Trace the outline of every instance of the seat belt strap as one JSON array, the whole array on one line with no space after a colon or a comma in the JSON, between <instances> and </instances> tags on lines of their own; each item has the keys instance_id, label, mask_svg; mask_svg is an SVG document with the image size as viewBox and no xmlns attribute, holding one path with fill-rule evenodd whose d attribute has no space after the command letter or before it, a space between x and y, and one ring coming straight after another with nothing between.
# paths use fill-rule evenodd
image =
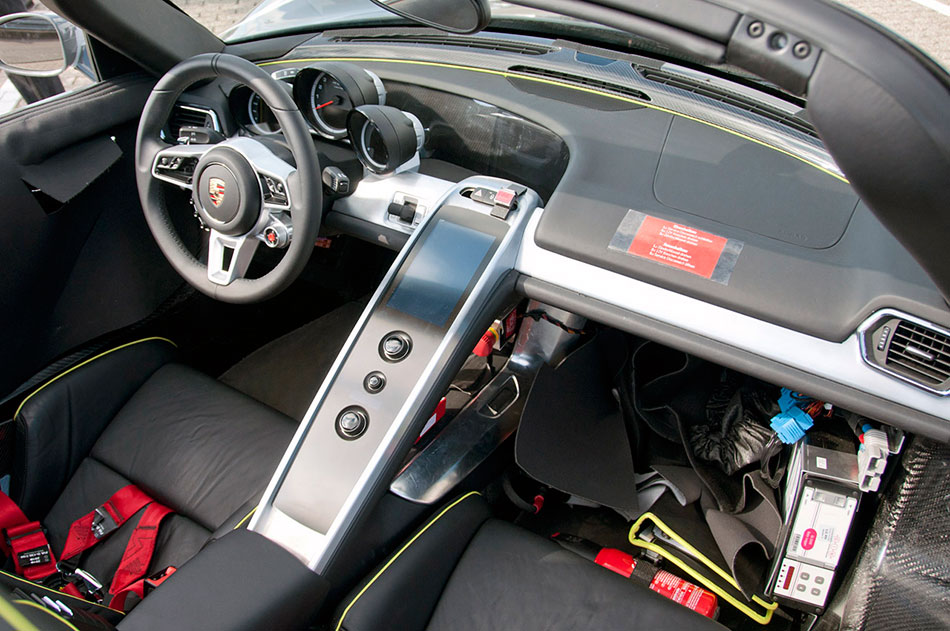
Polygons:
<instances>
[{"instance_id":1,"label":"seat belt strap","mask_svg":"<svg viewBox=\"0 0 950 631\"><path fill-rule=\"evenodd\" d=\"M56 561L40 523L29 520L18 506L5 493L0 493L0 550L13 559L16 572L30 580L38 580L54 574L56 570Z\"/></svg>"},{"instance_id":2,"label":"seat belt strap","mask_svg":"<svg viewBox=\"0 0 950 631\"><path fill-rule=\"evenodd\" d=\"M125 606L127 598L130 594L136 594L141 600L153 589L159 585L172 575L177 569L170 565L169 567L154 575L149 577L140 579L132 583L121 590L115 593L109 604L110 608L125 612Z\"/></svg>"},{"instance_id":3,"label":"seat belt strap","mask_svg":"<svg viewBox=\"0 0 950 631\"><path fill-rule=\"evenodd\" d=\"M101 506L73 522L70 528L60 560L65 561L94 546L107 535L118 528L137 512L153 500L133 484L120 489Z\"/></svg>"},{"instance_id":4,"label":"seat belt strap","mask_svg":"<svg viewBox=\"0 0 950 631\"><path fill-rule=\"evenodd\" d=\"M154 550L160 524L165 517L173 512L171 509L153 501L146 509L132 533L121 560L113 578L109 591L115 595L146 575Z\"/></svg>"}]
</instances>

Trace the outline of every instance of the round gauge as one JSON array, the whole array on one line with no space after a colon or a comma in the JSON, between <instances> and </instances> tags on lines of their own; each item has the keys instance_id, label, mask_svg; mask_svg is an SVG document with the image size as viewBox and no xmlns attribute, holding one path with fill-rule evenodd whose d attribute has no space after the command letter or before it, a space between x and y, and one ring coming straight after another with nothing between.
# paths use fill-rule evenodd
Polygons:
<instances>
[{"instance_id":1,"label":"round gauge","mask_svg":"<svg viewBox=\"0 0 950 631\"><path fill-rule=\"evenodd\" d=\"M314 121L319 131L330 137L336 138L343 137L346 133L346 117L353 108L353 103L340 81L326 72L321 72L313 84L310 95L310 105Z\"/></svg>"},{"instance_id":2,"label":"round gauge","mask_svg":"<svg viewBox=\"0 0 950 631\"><path fill-rule=\"evenodd\" d=\"M257 93L252 92L248 100L247 109L248 120L250 129L259 134L268 134L275 133L280 131L280 127L273 112Z\"/></svg>"},{"instance_id":3,"label":"round gauge","mask_svg":"<svg viewBox=\"0 0 950 631\"><path fill-rule=\"evenodd\" d=\"M415 158L425 142L425 130L416 116L393 107L374 105L366 105L355 108L347 118L347 127L350 139L358 158L369 171L378 174L392 173Z\"/></svg>"},{"instance_id":4,"label":"round gauge","mask_svg":"<svg viewBox=\"0 0 950 631\"><path fill-rule=\"evenodd\" d=\"M378 126L371 121L366 121L360 133L359 146L363 156L377 172L385 170L389 159L389 152L382 134Z\"/></svg>"},{"instance_id":5,"label":"round gauge","mask_svg":"<svg viewBox=\"0 0 950 631\"><path fill-rule=\"evenodd\" d=\"M350 112L357 107L367 104L385 103L385 88L377 75L365 69L350 63L338 62L323 62L300 70L293 79L293 92L295 101L302 112L312 125L312 131L332 140L341 140L347 137L346 121Z\"/></svg>"}]
</instances>

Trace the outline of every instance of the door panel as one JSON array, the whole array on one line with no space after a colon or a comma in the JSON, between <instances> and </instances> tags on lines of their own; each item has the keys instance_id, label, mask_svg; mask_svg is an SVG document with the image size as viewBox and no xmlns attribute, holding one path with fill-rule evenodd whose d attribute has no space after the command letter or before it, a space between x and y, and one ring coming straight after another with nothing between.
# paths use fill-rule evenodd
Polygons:
<instances>
[{"instance_id":1,"label":"door panel","mask_svg":"<svg viewBox=\"0 0 950 631\"><path fill-rule=\"evenodd\" d=\"M144 318L181 283L159 252L145 225L134 182L134 143L138 117L154 81L143 75L125 75L13 113L0 120L0 262L0 399L57 356L85 341Z\"/></svg>"}]
</instances>

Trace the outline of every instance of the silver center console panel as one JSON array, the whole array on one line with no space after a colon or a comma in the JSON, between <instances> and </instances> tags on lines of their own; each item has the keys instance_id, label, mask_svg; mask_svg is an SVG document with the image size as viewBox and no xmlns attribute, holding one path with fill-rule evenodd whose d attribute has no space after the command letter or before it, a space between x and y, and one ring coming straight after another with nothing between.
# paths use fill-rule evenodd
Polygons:
<instances>
[{"instance_id":1,"label":"silver center console panel","mask_svg":"<svg viewBox=\"0 0 950 631\"><path fill-rule=\"evenodd\" d=\"M262 498L249 528L287 548L317 573L325 570L345 539L388 486L441 394L437 387L445 385L469 349L463 345L481 334L500 305L502 283L511 277L526 225L540 203L536 193L502 179L475 176L448 188L429 206L353 330L310 407ZM510 211L470 198L471 191L506 191L498 200L508 200L513 189L516 202ZM400 174L387 187L406 188L403 193L413 194L413 186ZM437 187L429 181L417 197L427 199ZM362 200L352 199L346 205L358 207ZM377 197L379 183L371 193Z\"/></svg>"}]
</instances>

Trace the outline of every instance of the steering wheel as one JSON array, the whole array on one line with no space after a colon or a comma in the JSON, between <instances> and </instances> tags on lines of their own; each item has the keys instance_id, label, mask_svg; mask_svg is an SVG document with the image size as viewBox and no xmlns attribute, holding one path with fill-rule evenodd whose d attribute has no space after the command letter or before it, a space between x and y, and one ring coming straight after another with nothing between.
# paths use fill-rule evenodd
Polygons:
<instances>
[{"instance_id":1,"label":"steering wheel","mask_svg":"<svg viewBox=\"0 0 950 631\"><path fill-rule=\"evenodd\" d=\"M201 54L179 63L160 79L147 100L138 127L135 158L137 186L146 221L163 255L187 282L212 298L233 303L256 302L275 295L297 278L309 259L322 217L322 193L318 158L306 124L291 96L270 75L247 60L228 54ZM287 163L254 138L234 136L216 144L170 145L159 136L180 94L195 82L224 76L252 88L275 114L297 166ZM209 231L208 264L202 264L185 246L170 220L162 183L171 183L191 192L194 208ZM288 249L278 264L264 276L254 279L243 278L260 243Z\"/></svg>"}]
</instances>

